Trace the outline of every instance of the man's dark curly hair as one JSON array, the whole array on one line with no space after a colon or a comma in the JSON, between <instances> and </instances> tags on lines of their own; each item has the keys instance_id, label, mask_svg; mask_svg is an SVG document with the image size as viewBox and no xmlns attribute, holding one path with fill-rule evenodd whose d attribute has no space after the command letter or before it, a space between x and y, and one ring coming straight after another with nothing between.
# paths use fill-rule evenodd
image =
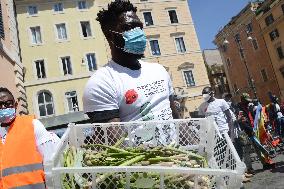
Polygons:
<instances>
[{"instance_id":1,"label":"man's dark curly hair","mask_svg":"<svg viewBox=\"0 0 284 189\"><path fill-rule=\"evenodd\" d=\"M137 8L133 6L133 4L128 0L116 0L108 4L108 8L107 10L103 9L97 14L97 16L96 20L100 22L102 30L104 33L110 28L117 24L118 18L122 13L129 11L137 12Z\"/></svg>"}]
</instances>

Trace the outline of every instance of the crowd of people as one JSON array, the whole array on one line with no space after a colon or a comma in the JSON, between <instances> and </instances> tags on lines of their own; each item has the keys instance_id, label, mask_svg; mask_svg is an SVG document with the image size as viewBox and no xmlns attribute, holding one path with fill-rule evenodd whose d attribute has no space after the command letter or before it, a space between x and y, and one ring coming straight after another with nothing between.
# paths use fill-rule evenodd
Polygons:
<instances>
[{"instance_id":1,"label":"crowd of people","mask_svg":"<svg viewBox=\"0 0 284 189\"><path fill-rule=\"evenodd\" d=\"M143 30L143 24L136 14L137 10L129 0L115 0L109 4L107 9L103 9L98 13L97 18L111 49L111 59L106 65L95 72L86 85L83 97L84 112L88 115L92 123L131 121L166 120L177 119L181 118L174 101L174 92L171 79L165 68L160 64L141 61L146 47L146 36ZM15 187L32 188L49 188L45 183L46 176L43 169L43 163L50 159L60 138L46 130L42 123L33 116L20 116L16 114L17 102L12 93L6 88L0 88L0 137L1 171L0 188L11 188ZM206 87L202 92L205 101L200 108L200 114L206 116L213 116L221 134L229 133L241 159L247 164L247 178L253 173L249 151L245 141L250 142L258 155L265 168L273 168L274 164L271 159L273 154L264 146L269 140L273 146L278 144L274 137L269 131L274 131L280 138L284 136L282 126L284 122L283 114L275 96L271 97L272 101L266 110L259 102L251 100L248 94L243 94L240 103L236 104L231 103L231 96L227 95L222 99L215 99L214 93L210 87ZM264 124L259 124L262 120ZM266 114L264 122L264 113Z\"/></svg>"},{"instance_id":2,"label":"crowd of people","mask_svg":"<svg viewBox=\"0 0 284 189\"><path fill-rule=\"evenodd\" d=\"M248 182L254 173L252 163L251 152L255 152L258 158L262 164L264 169L271 169L275 168L275 164L272 159L272 158L276 156L276 149L281 147L284 134L283 130L284 124L283 109L279 103L279 99L275 95L269 94L271 102L267 105L263 105L256 99L252 99L248 93L241 93L240 102L236 103L232 103L232 94L224 94L222 99L218 99L214 97L214 93L211 87L205 87L202 92L204 103L201 104L199 108L199 115L201 116L212 117L215 121L221 134L228 133L241 160L243 160L247 168L245 175L244 182Z\"/></svg>"},{"instance_id":3,"label":"crowd of people","mask_svg":"<svg viewBox=\"0 0 284 189\"><path fill-rule=\"evenodd\" d=\"M102 9L97 15L97 20L100 24L103 32L109 44L111 52L111 60L103 67L97 70L89 80L85 88L83 98L83 106L84 112L90 117L89 121L92 123L131 121L166 120L181 118L176 108L174 101L174 92L171 79L168 73L164 67L157 63L148 63L140 60L144 57L147 42L142 23L136 14L137 9L129 0L116 0L109 3L107 9ZM51 158L58 140L58 137L45 130L45 127L33 116L20 116L16 114L17 105L17 101L9 90L5 88L0 88L0 136L2 143L0 141L0 155L1 171L0 188L6 189L15 187L32 188L45 188L45 180L47 175L44 176L43 163Z\"/></svg>"}]
</instances>

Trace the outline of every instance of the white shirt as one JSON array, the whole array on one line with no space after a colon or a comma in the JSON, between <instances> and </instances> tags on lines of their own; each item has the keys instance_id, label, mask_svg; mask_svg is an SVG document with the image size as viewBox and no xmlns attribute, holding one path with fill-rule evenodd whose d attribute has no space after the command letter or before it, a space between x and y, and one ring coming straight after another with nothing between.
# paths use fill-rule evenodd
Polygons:
<instances>
[{"instance_id":1,"label":"white shirt","mask_svg":"<svg viewBox=\"0 0 284 189\"><path fill-rule=\"evenodd\" d=\"M47 131L44 126L39 120L35 119L34 118L33 122L34 130L35 137L37 149L42 156L43 157L43 161L44 163L50 160L51 160L52 154L55 152L56 148L57 145L60 140L58 136L55 134ZM0 134L2 141L3 145L5 142L5 141L9 127L0 127Z\"/></svg>"},{"instance_id":2,"label":"white shirt","mask_svg":"<svg viewBox=\"0 0 284 189\"><path fill-rule=\"evenodd\" d=\"M275 106L277 114L277 118L279 119L283 117L283 115L281 111L281 109L278 103L276 103Z\"/></svg>"},{"instance_id":3,"label":"white shirt","mask_svg":"<svg viewBox=\"0 0 284 189\"><path fill-rule=\"evenodd\" d=\"M170 106L169 96L173 94L174 92L169 74L162 65L155 63L147 63L140 60L141 69L137 70L132 70L122 66L111 60L108 64L96 71L87 83L84 91L83 100L84 112L89 112L109 110L119 110L119 115L122 122L135 121L160 120L168 120L173 118Z\"/></svg>"},{"instance_id":4,"label":"white shirt","mask_svg":"<svg viewBox=\"0 0 284 189\"><path fill-rule=\"evenodd\" d=\"M221 99L215 99L215 100L209 103L207 102L202 103L199 108L199 115L204 115L207 117L212 116L214 119L217 125L220 132L221 133L228 132L229 130L229 129L226 116L224 112L225 111L229 109L229 105L228 104L225 100Z\"/></svg>"}]
</instances>

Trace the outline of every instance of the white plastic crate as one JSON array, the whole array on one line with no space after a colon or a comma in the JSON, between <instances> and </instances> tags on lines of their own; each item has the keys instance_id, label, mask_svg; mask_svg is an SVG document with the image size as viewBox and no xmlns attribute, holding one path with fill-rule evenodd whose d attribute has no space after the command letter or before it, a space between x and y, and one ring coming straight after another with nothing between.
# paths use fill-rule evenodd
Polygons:
<instances>
[{"instance_id":1,"label":"white plastic crate","mask_svg":"<svg viewBox=\"0 0 284 189\"><path fill-rule=\"evenodd\" d=\"M150 182L153 174L158 175L158 182L155 186L162 189L166 188L173 189L189 188L178 185L176 186L167 187L165 183L169 175L179 175L182 177L190 178L194 184L191 188L199 189L207 187L201 187L199 183L206 177L210 179L210 188L230 188L228 189L240 188L242 184L242 176L245 169L245 165L240 159L228 135L226 133L223 139L217 129L217 126L213 120L203 118L201 119L189 119L166 121L131 122L123 123L85 124L70 124L68 128L63 136L52 161L47 163L45 167L48 185L53 185L54 189L63 188L62 177L65 174L74 174L77 182L81 184L81 188L105 189L106 188L113 189L117 188L115 184L107 185L99 185L96 181L102 174L111 173L115 179L123 178L127 181L122 188L131 189L130 181L135 173L135 178L139 179L141 174L145 174L149 175ZM83 144L92 144L97 143L111 145L118 139L127 134L128 138L123 144L123 146L135 146L138 141L146 142L157 145L165 145L170 143L174 139L180 146L180 148L187 150L196 150L201 155L205 156L208 162L209 168L162 167L160 166L120 166L83 167L80 163L73 167L63 167L63 151L70 146L74 146L79 150ZM113 181L108 180L108 184Z\"/></svg>"}]
</instances>

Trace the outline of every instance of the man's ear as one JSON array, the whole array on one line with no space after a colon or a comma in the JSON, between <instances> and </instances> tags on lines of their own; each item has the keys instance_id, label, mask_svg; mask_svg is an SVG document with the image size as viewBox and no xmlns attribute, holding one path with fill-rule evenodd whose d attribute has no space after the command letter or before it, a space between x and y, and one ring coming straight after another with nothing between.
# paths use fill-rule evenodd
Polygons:
<instances>
[{"instance_id":1,"label":"man's ear","mask_svg":"<svg viewBox=\"0 0 284 189\"><path fill-rule=\"evenodd\" d=\"M17 110L18 106L18 101L16 101L15 103L15 107Z\"/></svg>"}]
</instances>

